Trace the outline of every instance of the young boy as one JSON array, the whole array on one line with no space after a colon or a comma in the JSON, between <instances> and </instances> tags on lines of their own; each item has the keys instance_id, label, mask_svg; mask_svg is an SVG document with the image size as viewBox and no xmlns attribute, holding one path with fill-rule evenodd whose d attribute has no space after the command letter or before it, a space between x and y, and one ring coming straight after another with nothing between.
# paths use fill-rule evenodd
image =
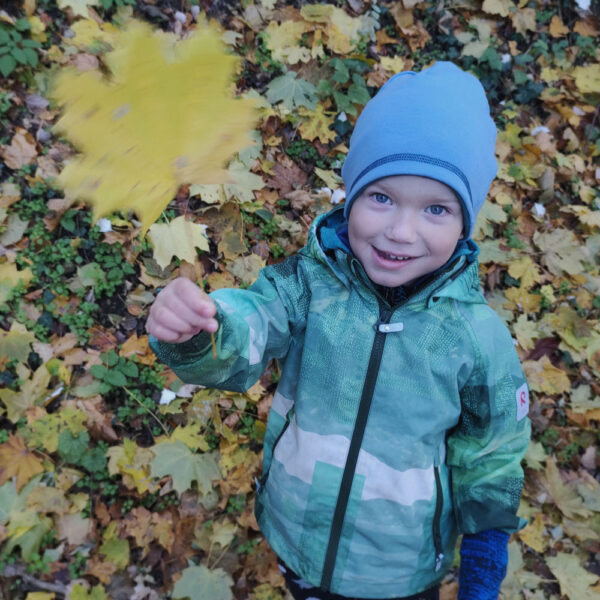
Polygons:
<instances>
[{"instance_id":1,"label":"young boy","mask_svg":"<svg viewBox=\"0 0 600 600\"><path fill-rule=\"evenodd\" d=\"M457 535L463 534L459 586L460 600L495 600L506 569L508 536L522 525L516 514L522 486L520 461L529 441L528 391L510 334L486 303L478 282L477 248L469 236L497 168L494 156L496 130L479 80L450 63L439 63L417 74L409 72L394 76L366 106L356 124L342 173L347 191L347 203L314 221L306 248L279 264L266 267L249 290L223 289L207 297L189 280L176 279L159 294L147 320L154 351L185 381L231 390L245 390L257 380L270 360L277 357L282 371L265 435L263 475L256 499L256 515L264 535L280 558L290 591L297 599L382 598L437 599L440 581L452 563ZM216 333L217 359L212 356L210 332Z\"/></svg>"}]
</instances>

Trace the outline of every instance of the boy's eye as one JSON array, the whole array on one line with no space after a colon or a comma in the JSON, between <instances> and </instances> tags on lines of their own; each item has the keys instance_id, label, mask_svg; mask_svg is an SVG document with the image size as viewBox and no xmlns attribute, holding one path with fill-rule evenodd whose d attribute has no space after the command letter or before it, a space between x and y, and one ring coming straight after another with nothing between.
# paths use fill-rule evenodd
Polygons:
<instances>
[{"instance_id":1,"label":"boy's eye","mask_svg":"<svg viewBox=\"0 0 600 600\"><path fill-rule=\"evenodd\" d=\"M449 211L443 206L439 205L433 205L429 207L429 209L430 213L434 215L439 216L444 214Z\"/></svg>"},{"instance_id":2,"label":"boy's eye","mask_svg":"<svg viewBox=\"0 0 600 600\"><path fill-rule=\"evenodd\" d=\"M386 204L390 202L390 198L386 195L382 193L377 193L377 192L373 194L373 197L377 203Z\"/></svg>"}]
</instances>

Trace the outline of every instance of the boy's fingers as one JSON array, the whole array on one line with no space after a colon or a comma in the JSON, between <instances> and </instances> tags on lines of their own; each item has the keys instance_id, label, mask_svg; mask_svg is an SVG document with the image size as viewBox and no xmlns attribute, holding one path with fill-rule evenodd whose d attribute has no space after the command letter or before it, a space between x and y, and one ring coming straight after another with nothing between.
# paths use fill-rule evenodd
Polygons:
<instances>
[{"instance_id":1,"label":"boy's fingers","mask_svg":"<svg viewBox=\"0 0 600 600\"><path fill-rule=\"evenodd\" d=\"M173 331L184 333L190 333L193 331L198 329L201 325L200 323L192 323L183 316L179 316L171 307L161 306L154 313L155 323Z\"/></svg>"},{"instance_id":2,"label":"boy's fingers","mask_svg":"<svg viewBox=\"0 0 600 600\"><path fill-rule=\"evenodd\" d=\"M200 307L200 310L195 310L195 305L189 303L187 299L173 298L170 303L169 307L177 316L196 326L203 326L207 319L208 319L215 315L210 306L204 308Z\"/></svg>"}]
</instances>

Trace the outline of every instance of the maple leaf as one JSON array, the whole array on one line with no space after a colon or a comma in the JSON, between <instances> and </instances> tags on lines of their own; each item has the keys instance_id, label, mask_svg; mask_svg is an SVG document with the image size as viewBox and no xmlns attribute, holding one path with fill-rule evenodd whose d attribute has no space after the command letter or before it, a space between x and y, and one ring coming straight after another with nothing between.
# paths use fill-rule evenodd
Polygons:
<instances>
[{"instance_id":1,"label":"maple leaf","mask_svg":"<svg viewBox=\"0 0 600 600\"><path fill-rule=\"evenodd\" d=\"M0 355L11 359L15 359L21 362L26 361L29 355L31 343L36 340L35 335L31 333L21 324L14 320L8 332L0 329Z\"/></svg>"},{"instance_id":2,"label":"maple leaf","mask_svg":"<svg viewBox=\"0 0 600 600\"><path fill-rule=\"evenodd\" d=\"M298 127L303 138L310 140L318 139L325 144L331 141L335 140L337 133L328 127L333 123L333 116L335 113L331 111L327 111L322 103L318 103L314 110L309 110L303 106L297 111L301 116L307 118Z\"/></svg>"},{"instance_id":3,"label":"maple leaf","mask_svg":"<svg viewBox=\"0 0 600 600\"><path fill-rule=\"evenodd\" d=\"M27 268L19 271L15 265L11 263L0 264L0 307L11 298L15 287L22 282L26 287L33 277L31 270Z\"/></svg>"},{"instance_id":4,"label":"maple leaf","mask_svg":"<svg viewBox=\"0 0 600 600\"><path fill-rule=\"evenodd\" d=\"M552 364L546 354L539 361L529 360L523 361L522 365L528 382L532 390L552 395L570 391L571 387L570 381L566 373Z\"/></svg>"},{"instance_id":5,"label":"maple leaf","mask_svg":"<svg viewBox=\"0 0 600 600\"><path fill-rule=\"evenodd\" d=\"M209 251L209 244L206 235L206 226L191 222L182 215L165 224L156 223L150 227L148 235L153 245L153 256L159 266L164 269L169 265L173 256L193 264L197 258L196 248L205 251Z\"/></svg>"},{"instance_id":6,"label":"maple leaf","mask_svg":"<svg viewBox=\"0 0 600 600\"><path fill-rule=\"evenodd\" d=\"M275 22L270 22L264 32L267 40L266 45L271 50L272 58L277 61L293 64L300 62L308 62L311 58L311 53L309 49L299 45L302 36L309 28L306 22L289 20L278 24Z\"/></svg>"},{"instance_id":7,"label":"maple leaf","mask_svg":"<svg viewBox=\"0 0 600 600\"><path fill-rule=\"evenodd\" d=\"M316 105L316 87L302 78L298 78L296 72L292 71L288 71L284 75L274 78L268 85L266 89L266 98L273 104L283 102L284 106L291 110L303 106L313 110Z\"/></svg>"},{"instance_id":8,"label":"maple leaf","mask_svg":"<svg viewBox=\"0 0 600 600\"><path fill-rule=\"evenodd\" d=\"M598 581L598 576L591 573L582 567L581 563L587 560L583 557L580 558L572 554L568 554L563 552L559 552L554 556L549 557L545 560L550 569L558 580L562 594L570 599L583 600L597 600L598 596L597 592L589 587Z\"/></svg>"},{"instance_id":9,"label":"maple leaf","mask_svg":"<svg viewBox=\"0 0 600 600\"><path fill-rule=\"evenodd\" d=\"M544 254L542 260L553 275L562 275L562 273L573 274L581 273L584 267L583 262L586 258L573 232L565 229L555 229L547 233L535 232L533 238L534 243Z\"/></svg>"},{"instance_id":10,"label":"maple leaf","mask_svg":"<svg viewBox=\"0 0 600 600\"><path fill-rule=\"evenodd\" d=\"M222 166L233 153L251 142L248 134L254 119L254 103L249 99L234 100L227 93L237 59L225 54L219 36L208 28L200 28L185 41L177 42L176 36L153 32L149 26L131 21L126 31L113 37L115 49L105 57L112 74L109 81L95 70L81 73L66 69L57 79L53 97L64 107L63 115L56 125L57 130L67 135L82 154L67 164L58 181L70 195L86 199L93 205L95 219L118 210L133 209L140 219L144 233L171 201L180 185L186 183L220 183L228 178Z\"/></svg>"},{"instance_id":11,"label":"maple leaf","mask_svg":"<svg viewBox=\"0 0 600 600\"><path fill-rule=\"evenodd\" d=\"M555 504L564 515L570 518L575 518L579 516L586 518L591 516L591 511L584 506L582 498L568 485L564 484L560 476L560 472L553 459L546 460L545 480L544 485L548 490Z\"/></svg>"},{"instance_id":12,"label":"maple leaf","mask_svg":"<svg viewBox=\"0 0 600 600\"><path fill-rule=\"evenodd\" d=\"M154 445L151 449L155 456L151 464L152 476L158 478L167 475L171 476L173 483L173 488L180 494L191 488L192 482L196 480L200 493L207 494L212 488L212 482L220 478L221 473L213 455L209 454L194 454L181 440Z\"/></svg>"},{"instance_id":13,"label":"maple leaf","mask_svg":"<svg viewBox=\"0 0 600 600\"><path fill-rule=\"evenodd\" d=\"M172 598L188 598L191 600L233 600L233 595L230 588L233 586L233 578L223 570L219 568L212 570L203 565L189 567L182 571L182 576L176 583L173 589Z\"/></svg>"},{"instance_id":14,"label":"maple leaf","mask_svg":"<svg viewBox=\"0 0 600 600\"><path fill-rule=\"evenodd\" d=\"M22 437L14 434L10 434L8 441L0 445L0 486L14 476L16 479L16 485L18 491L35 475L44 471L42 461L32 452L28 450Z\"/></svg>"},{"instance_id":15,"label":"maple leaf","mask_svg":"<svg viewBox=\"0 0 600 600\"><path fill-rule=\"evenodd\" d=\"M91 6L97 6L100 4L100 0L57 0L59 8L63 9L70 8L76 16L87 17L89 16L88 8Z\"/></svg>"}]
</instances>

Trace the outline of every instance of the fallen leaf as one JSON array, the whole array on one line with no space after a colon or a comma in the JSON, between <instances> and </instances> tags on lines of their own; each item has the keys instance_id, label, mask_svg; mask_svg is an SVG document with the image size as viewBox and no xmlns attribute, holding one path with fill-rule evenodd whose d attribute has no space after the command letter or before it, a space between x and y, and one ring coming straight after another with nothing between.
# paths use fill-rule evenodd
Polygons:
<instances>
[{"instance_id":1,"label":"fallen leaf","mask_svg":"<svg viewBox=\"0 0 600 600\"><path fill-rule=\"evenodd\" d=\"M189 567L183 570L181 578L175 583L172 594L173 599L186 598L190 600L233 600L233 594L231 590L233 583L233 579L223 569L218 568L211 571L203 565L198 565Z\"/></svg>"},{"instance_id":2,"label":"fallen leaf","mask_svg":"<svg viewBox=\"0 0 600 600\"><path fill-rule=\"evenodd\" d=\"M197 258L196 248L205 251L209 251L209 244L206 235L206 226L189 221L182 215L165 224L156 223L150 227L148 234L149 238L153 245L153 256L159 266L164 269L169 265L173 256L193 264Z\"/></svg>"},{"instance_id":3,"label":"fallen leaf","mask_svg":"<svg viewBox=\"0 0 600 600\"><path fill-rule=\"evenodd\" d=\"M552 364L547 356L543 356L540 360L525 360L522 364L528 383L533 391L540 392L552 395L569 392L571 388L571 384L569 378L565 372Z\"/></svg>"},{"instance_id":4,"label":"fallen leaf","mask_svg":"<svg viewBox=\"0 0 600 600\"><path fill-rule=\"evenodd\" d=\"M572 554L568 554L563 552L558 552L555 556L551 556L546 559L546 563L559 582L561 593L570 599L577 600L597 600L597 593L589 587L598 581L598 576L591 573L582 567L582 563L585 559Z\"/></svg>"},{"instance_id":5,"label":"fallen leaf","mask_svg":"<svg viewBox=\"0 0 600 600\"><path fill-rule=\"evenodd\" d=\"M0 486L13 477L16 477L16 486L17 490L21 490L26 483L35 475L44 471L43 463L34 453L28 450L22 437L10 433L8 441L0 445Z\"/></svg>"},{"instance_id":6,"label":"fallen leaf","mask_svg":"<svg viewBox=\"0 0 600 600\"><path fill-rule=\"evenodd\" d=\"M13 170L17 170L31 163L37 156L36 143L34 139L28 131L19 127L15 127L16 132L11 141L10 145L5 145L0 148L0 155L4 160L7 166Z\"/></svg>"}]
</instances>

